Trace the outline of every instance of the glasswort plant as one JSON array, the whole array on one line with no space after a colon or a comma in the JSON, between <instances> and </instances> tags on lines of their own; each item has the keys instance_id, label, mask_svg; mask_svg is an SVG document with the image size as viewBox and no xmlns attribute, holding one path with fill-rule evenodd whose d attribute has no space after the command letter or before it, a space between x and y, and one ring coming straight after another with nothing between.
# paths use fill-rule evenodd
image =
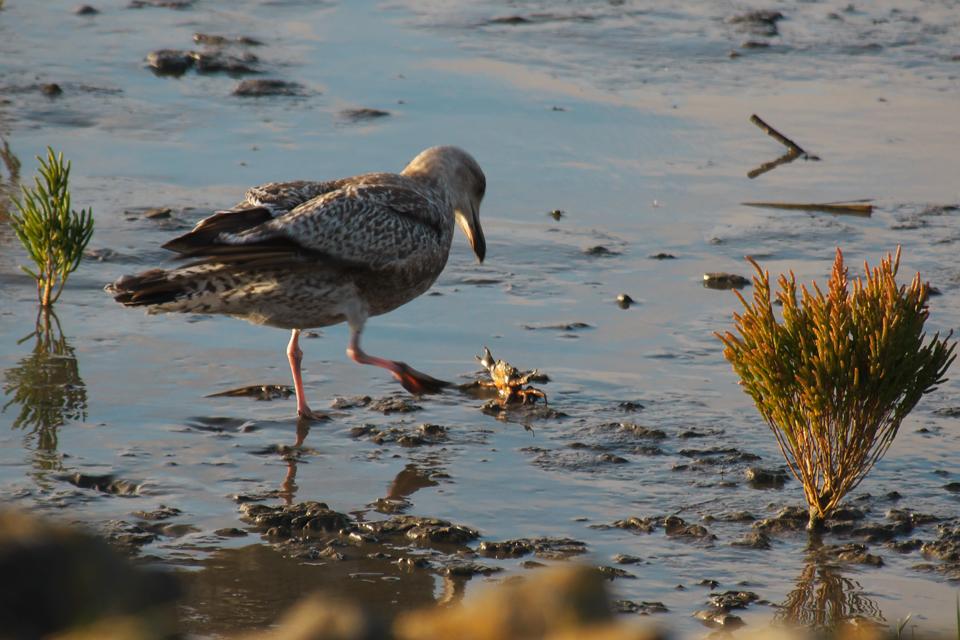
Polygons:
<instances>
[{"instance_id":1,"label":"glasswort plant","mask_svg":"<svg viewBox=\"0 0 960 640\"><path fill-rule=\"evenodd\" d=\"M38 297L42 307L49 308L59 297L68 276L78 267L84 251L93 233L94 224L91 210L83 210L79 213L70 209L70 195L67 187L70 169L70 161L64 165L62 151L57 157L49 146L47 160L37 157L41 165L39 172L45 181L35 178L37 187L28 190L25 186L21 185L24 196L23 202L13 199L21 215L12 214L12 227L38 269L36 273L25 267L19 267L37 281Z\"/></svg>"},{"instance_id":2,"label":"glasswort plant","mask_svg":"<svg viewBox=\"0 0 960 640\"><path fill-rule=\"evenodd\" d=\"M952 354L956 343L948 344L949 336L941 341L938 334L924 347L923 325L929 314L926 305L929 289L916 275L909 287L897 287L895 280L900 258L899 246L894 260L889 254L872 272L865 264L866 280L855 279L852 294L848 292L847 272L839 248L825 297L814 282L812 295L804 286L799 302L793 271L779 279L783 324L777 322L772 306L769 274L748 257L760 276L752 278L756 288L751 305L735 290L746 311L733 316L739 335L714 333L725 345L724 353L774 435L792 472L802 484L810 513L809 530L818 530L843 497L857 486L892 444L901 423L924 394L934 390L955 358Z\"/></svg>"}]
</instances>

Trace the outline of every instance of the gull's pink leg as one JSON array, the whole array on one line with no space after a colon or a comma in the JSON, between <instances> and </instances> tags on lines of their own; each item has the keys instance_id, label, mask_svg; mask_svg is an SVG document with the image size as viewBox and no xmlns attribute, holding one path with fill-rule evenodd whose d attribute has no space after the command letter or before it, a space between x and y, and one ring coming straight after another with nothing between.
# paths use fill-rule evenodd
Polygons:
<instances>
[{"instance_id":1,"label":"gull's pink leg","mask_svg":"<svg viewBox=\"0 0 960 640\"><path fill-rule=\"evenodd\" d=\"M290 363L293 377L297 403L297 412L300 417L312 420L325 420L328 416L313 413L307 405L304 392L300 366L303 354L299 347L298 342L300 331L299 329L294 329L287 349L287 353Z\"/></svg>"},{"instance_id":2,"label":"gull's pink leg","mask_svg":"<svg viewBox=\"0 0 960 640\"><path fill-rule=\"evenodd\" d=\"M445 387L451 386L451 383L436 379L426 374L417 371L402 362L396 362L368 355L361 348L359 343L360 331L351 326L351 336L349 345L347 349L347 355L357 363L371 365L387 369L394 375L405 389L412 394L419 395L430 393L439 393Z\"/></svg>"}]
</instances>

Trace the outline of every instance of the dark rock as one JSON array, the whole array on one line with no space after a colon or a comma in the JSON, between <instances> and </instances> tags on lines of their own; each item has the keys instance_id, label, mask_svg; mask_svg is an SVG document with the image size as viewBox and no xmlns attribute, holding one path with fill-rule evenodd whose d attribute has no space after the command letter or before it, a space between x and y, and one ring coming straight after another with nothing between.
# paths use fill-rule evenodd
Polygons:
<instances>
[{"instance_id":1,"label":"dark rock","mask_svg":"<svg viewBox=\"0 0 960 640\"><path fill-rule=\"evenodd\" d=\"M649 428L630 423L622 423L618 425L620 430L638 438L659 440L664 439L667 437L665 432L659 429Z\"/></svg>"},{"instance_id":2,"label":"dark rock","mask_svg":"<svg viewBox=\"0 0 960 640\"><path fill-rule=\"evenodd\" d=\"M888 547L900 553L908 553L921 548L923 545L923 541L919 539L910 539L912 540L896 541L887 542Z\"/></svg>"},{"instance_id":3,"label":"dark rock","mask_svg":"<svg viewBox=\"0 0 960 640\"><path fill-rule=\"evenodd\" d=\"M184 10L192 7L196 0L132 0L126 8L136 9L148 7L167 8L177 10Z\"/></svg>"},{"instance_id":4,"label":"dark rock","mask_svg":"<svg viewBox=\"0 0 960 640\"><path fill-rule=\"evenodd\" d=\"M361 108L357 109L348 109L342 110L338 113L343 117L355 121L375 119L391 115L389 112L370 108Z\"/></svg>"},{"instance_id":5,"label":"dark rock","mask_svg":"<svg viewBox=\"0 0 960 640\"><path fill-rule=\"evenodd\" d=\"M884 499L891 501L896 501L900 500L903 496L896 491L891 491L884 495Z\"/></svg>"},{"instance_id":6,"label":"dark rock","mask_svg":"<svg viewBox=\"0 0 960 640\"><path fill-rule=\"evenodd\" d=\"M960 581L960 564L921 564L911 567L913 570L924 573L938 574L950 581Z\"/></svg>"},{"instance_id":7,"label":"dark rock","mask_svg":"<svg viewBox=\"0 0 960 640\"><path fill-rule=\"evenodd\" d=\"M229 527L227 528L222 528L215 531L214 534L223 537L244 537L249 535L248 531L234 527Z\"/></svg>"},{"instance_id":8,"label":"dark rock","mask_svg":"<svg viewBox=\"0 0 960 640\"><path fill-rule=\"evenodd\" d=\"M940 529L940 538L935 541L924 543L921 549L921 553L926 556L932 556L947 562L960 562L960 527L953 529L942 525L937 528Z\"/></svg>"},{"instance_id":9,"label":"dark rock","mask_svg":"<svg viewBox=\"0 0 960 640\"><path fill-rule=\"evenodd\" d=\"M745 625L741 618L722 610L714 609L697 611L692 615L699 620L707 627L727 631L732 631Z\"/></svg>"},{"instance_id":10,"label":"dark rock","mask_svg":"<svg viewBox=\"0 0 960 640\"><path fill-rule=\"evenodd\" d=\"M952 482L942 486L945 490L952 492L960 492L960 482Z\"/></svg>"},{"instance_id":11,"label":"dark rock","mask_svg":"<svg viewBox=\"0 0 960 640\"><path fill-rule=\"evenodd\" d=\"M612 610L617 613L635 613L641 615L648 615L654 613L665 613L669 610L660 602L644 602L638 603L628 600L616 600L611 603Z\"/></svg>"},{"instance_id":12,"label":"dark rock","mask_svg":"<svg viewBox=\"0 0 960 640\"><path fill-rule=\"evenodd\" d=\"M886 513L886 517L897 522L906 522L914 526L918 526L938 522L942 519L932 515L916 513L909 509L891 509Z\"/></svg>"},{"instance_id":13,"label":"dark rock","mask_svg":"<svg viewBox=\"0 0 960 640\"><path fill-rule=\"evenodd\" d=\"M609 249L601 245L599 245L586 249L582 252L584 255L593 256L613 256L620 255L620 253Z\"/></svg>"},{"instance_id":14,"label":"dark rock","mask_svg":"<svg viewBox=\"0 0 960 640\"><path fill-rule=\"evenodd\" d=\"M777 21L783 19L783 15L779 11L763 10L759 10L731 16L725 20L727 24L736 24L746 30L759 35L768 36L774 36L778 34Z\"/></svg>"},{"instance_id":15,"label":"dark rock","mask_svg":"<svg viewBox=\"0 0 960 640\"><path fill-rule=\"evenodd\" d=\"M730 590L725 592L710 595L710 599L715 607L721 610L725 611L745 609L752 603L760 599L755 592Z\"/></svg>"},{"instance_id":16,"label":"dark rock","mask_svg":"<svg viewBox=\"0 0 960 640\"><path fill-rule=\"evenodd\" d=\"M228 38L218 35L195 33L193 38L195 43L212 46L222 46L231 42Z\"/></svg>"},{"instance_id":17,"label":"dark rock","mask_svg":"<svg viewBox=\"0 0 960 640\"><path fill-rule=\"evenodd\" d=\"M227 497L229 497L239 504L242 504L254 502L260 502L280 497L280 490L277 489L248 494L234 494Z\"/></svg>"},{"instance_id":18,"label":"dark rock","mask_svg":"<svg viewBox=\"0 0 960 640\"><path fill-rule=\"evenodd\" d=\"M865 518L866 514L862 509L846 506L842 506L833 510L830 515L830 519L840 521L848 521L861 520Z\"/></svg>"},{"instance_id":19,"label":"dark rock","mask_svg":"<svg viewBox=\"0 0 960 640\"><path fill-rule=\"evenodd\" d=\"M510 16L506 16L494 18L488 21L487 24L498 24L515 25L532 23L533 21L524 17L516 15L512 15Z\"/></svg>"},{"instance_id":20,"label":"dark rock","mask_svg":"<svg viewBox=\"0 0 960 640\"><path fill-rule=\"evenodd\" d=\"M882 558L878 556L866 553L867 548L865 545L857 543L849 543L842 545L826 545L817 550L813 555L820 561L837 561L852 564L871 566L879 568L884 564Z\"/></svg>"},{"instance_id":21,"label":"dark rock","mask_svg":"<svg viewBox=\"0 0 960 640\"><path fill-rule=\"evenodd\" d=\"M746 478L751 488L758 489L778 489L782 488L789 478L788 474L784 471L780 470L771 470L758 467L749 467L746 472Z\"/></svg>"},{"instance_id":22,"label":"dark rock","mask_svg":"<svg viewBox=\"0 0 960 640\"><path fill-rule=\"evenodd\" d=\"M770 541L768 536L762 532L749 532L741 539L730 542L730 546L765 550L770 548Z\"/></svg>"},{"instance_id":23,"label":"dark rock","mask_svg":"<svg viewBox=\"0 0 960 640\"><path fill-rule=\"evenodd\" d=\"M706 586L712 590L719 586L720 583L718 581L709 579L703 579L696 584L699 586Z\"/></svg>"},{"instance_id":24,"label":"dark rock","mask_svg":"<svg viewBox=\"0 0 960 640\"><path fill-rule=\"evenodd\" d=\"M331 404L331 408L338 409L344 409L356 407L363 407L367 406L372 402L372 398L369 396L355 396L348 399L339 397L334 400Z\"/></svg>"},{"instance_id":25,"label":"dark rock","mask_svg":"<svg viewBox=\"0 0 960 640\"><path fill-rule=\"evenodd\" d=\"M600 459L604 462L615 464L623 464L628 463L628 460L626 459L611 453L604 453L600 455Z\"/></svg>"},{"instance_id":26,"label":"dark rock","mask_svg":"<svg viewBox=\"0 0 960 640\"><path fill-rule=\"evenodd\" d=\"M134 495L140 490L140 485L130 481L118 479L114 476L109 474L101 475L89 475L79 472L76 472L59 477L63 480L79 488L95 490L101 492L116 495Z\"/></svg>"},{"instance_id":27,"label":"dark rock","mask_svg":"<svg viewBox=\"0 0 960 640\"><path fill-rule=\"evenodd\" d=\"M625 401L618 404L618 408L622 411L627 412L634 412L642 409L645 407L641 403Z\"/></svg>"},{"instance_id":28,"label":"dark rock","mask_svg":"<svg viewBox=\"0 0 960 640\"><path fill-rule=\"evenodd\" d=\"M60 95L64 92L59 85L55 83L49 83L41 86L40 91L49 97L55 97Z\"/></svg>"},{"instance_id":29,"label":"dark rock","mask_svg":"<svg viewBox=\"0 0 960 640\"><path fill-rule=\"evenodd\" d=\"M746 511L742 511L720 517L719 520L727 522L738 522L740 523L753 522L757 519L753 515Z\"/></svg>"},{"instance_id":30,"label":"dark rock","mask_svg":"<svg viewBox=\"0 0 960 640\"><path fill-rule=\"evenodd\" d=\"M403 535L414 540L425 540L438 543L459 543L468 542L479 538L479 532L465 527L454 525L448 521L437 519L402 515L390 519L363 523L363 528L379 535Z\"/></svg>"},{"instance_id":31,"label":"dark rock","mask_svg":"<svg viewBox=\"0 0 960 640\"><path fill-rule=\"evenodd\" d=\"M711 540L717 539L715 535L711 534L706 528L700 525L690 525L680 518L676 516L668 516L664 521L665 531L668 536L683 538L689 538Z\"/></svg>"},{"instance_id":32,"label":"dark rock","mask_svg":"<svg viewBox=\"0 0 960 640\"><path fill-rule=\"evenodd\" d=\"M480 553L487 557L499 558L520 557L533 553L540 557L554 559L566 559L586 552L586 546L584 542L569 538L556 538L542 537L540 538L525 538L509 540L502 542L483 542L480 546Z\"/></svg>"},{"instance_id":33,"label":"dark rock","mask_svg":"<svg viewBox=\"0 0 960 640\"><path fill-rule=\"evenodd\" d=\"M404 413L422 410L422 407L411 400L407 398L395 397L384 397L370 403L368 407L372 410L379 411L387 415L393 413Z\"/></svg>"},{"instance_id":34,"label":"dark rock","mask_svg":"<svg viewBox=\"0 0 960 640\"><path fill-rule=\"evenodd\" d=\"M427 443L427 442L423 437L415 435L405 435L400 437L397 441L401 446L406 447L414 447L421 446Z\"/></svg>"},{"instance_id":35,"label":"dark rock","mask_svg":"<svg viewBox=\"0 0 960 640\"><path fill-rule=\"evenodd\" d=\"M249 53L239 57L217 53L193 52L192 55L195 61L196 70L200 73L213 73L222 72L237 75L260 73L260 69L256 65L259 61L257 57Z\"/></svg>"},{"instance_id":36,"label":"dark rock","mask_svg":"<svg viewBox=\"0 0 960 640\"><path fill-rule=\"evenodd\" d=\"M139 548L156 540L159 536L155 533L148 531L143 527L118 520L111 520L101 524L106 540L127 553L136 553Z\"/></svg>"},{"instance_id":37,"label":"dark rock","mask_svg":"<svg viewBox=\"0 0 960 640\"><path fill-rule=\"evenodd\" d=\"M739 275L726 273L705 273L703 279L703 287L721 290L740 289L750 284L747 279Z\"/></svg>"},{"instance_id":38,"label":"dark rock","mask_svg":"<svg viewBox=\"0 0 960 640\"><path fill-rule=\"evenodd\" d=\"M603 577L611 581L617 578L623 578L636 579L637 576L623 569L607 566L600 566L598 569Z\"/></svg>"},{"instance_id":39,"label":"dark rock","mask_svg":"<svg viewBox=\"0 0 960 640\"><path fill-rule=\"evenodd\" d=\"M75 14L80 15L94 15L101 13L97 9L92 6L88 5L82 5L75 10Z\"/></svg>"},{"instance_id":40,"label":"dark rock","mask_svg":"<svg viewBox=\"0 0 960 640\"><path fill-rule=\"evenodd\" d=\"M150 219L165 219L171 217L171 208L156 208L147 210L143 214L145 218Z\"/></svg>"},{"instance_id":41,"label":"dark rock","mask_svg":"<svg viewBox=\"0 0 960 640\"><path fill-rule=\"evenodd\" d=\"M241 509L244 515L240 519L263 529L268 529L268 535L290 535L291 531L316 532L341 532L353 525L350 516L331 510L325 503L309 501L292 505L270 506L252 503L242 504Z\"/></svg>"},{"instance_id":42,"label":"dark rock","mask_svg":"<svg viewBox=\"0 0 960 640\"><path fill-rule=\"evenodd\" d=\"M106 629L107 625L96 626L98 621L123 617L127 629L151 629L158 636L178 628L174 600L181 595L181 590L172 573L135 567L102 540L70 528L14 512L0 512L0 567L2 603L0 607L0 634L5 638L39 638L72 636L95 629Z\"/></svg>"},{"instance_id":43,"label":"dark rock","mask_svg":"<svg viewBox=\"0 0 960 640\"><path fill-rule=\"evenodd\" d=\"M626 520L619 520L612 523L611 527L630 530L636 530L649 533L655 530L658 525L662 523L662 518L650 517L641 518L635 517L631 517Z\"/></svg>"},{"instance_id":44,"label":"dark rock","mask_svg":"<svg viewBox=\"0 0 960 640\"><path fill-rule=\"evenodd\" d=\"M678 437L682 439L701 438L706 437L710 434L701 433L693 430L689 430L679 433Z\"/></svg>"},{"instance_id":45,"label":"dark rock","mask_svg":"<svg viewBox=\"0 0 960 640\"><path fill-rule=\"evenodd\" d=\"M618 564L638 564L642 562L642 558L635 556L623 554L617 554L613 560Z\"/></svg>"},{"instance_id":46,"label":"dark rock","mask_svg":"<svg viewBox=\"0 0 960 640\"><path fill-rule=\"evenodd\" d=\"M774 533L804 530L809 520L809 514L808 510L803 508L790 506L784 508L773 518L765 519L755 522L752 526L754 528L767 533Z\"/></svg>"},{"instance_id":47,"label":"dark rock","mask_svg":"<svg viewBox=\"0 0 960 640\"><path fill-rule=\"evenodd\" d=\"M862 526L852 526L852 522L845 526L837 525L830 527L830 530L835 533L844 533L851 537L862 538L869 542L884 542L892 539L896 537L908 534L912 531L913 525L907 521L902 521L891 524L869 524Z\"/></svg>"},{"instance_id":48,"label":"dark rock","mask_svg":"<svg viewBox=\"0 0 960 640\"><path fill-rule=\"evenodd\" d=\"M620 294L617 298L617 302L618 306L622 309L627 309L635 302L629 295L625 294Z\"/></svg>"},{"instance_id":49,"label":"dark rock","mask_svg":"<svg viewBox=\"0 0 960 640\"><path fill-rule=\"evenodd\" d=\"M674 259L677 257L668 253L660 253L647 256L652 259L662 260L667 259Z\"/></svg>"},{"instance_id":50,"label":"dark rock","mask_svg":"<svg viewBox=\"0 0 960 640\"><path fill-rule=\"evenodd\" d=\"M237 96L246 97L276 96L280 95L287 96L304 95L304 91L303 86L297 83L278 79L245 79L239 83L232 93Z\"/></svg>"},{"instance_id":51,"label":"dark rock","mask_svg":"<svg viewBox=\"0 0 960 640\"><path fill-rule=\"evenodd\" d=\"M446 437L447 433L447 428L441 425L429 424L423 424L418 428L422 434L432 437Z\"/></svg>"},{"instance_id":52,"label":"dark rock","mask_svg":"<svg viewBox=\"0 0 960 640\"><path fill-rule=\"evenodd\" d=\"M173 50L169 50L165 49L152 52L147 56L146 61L148 65L155 74L160 75L181 75L194 64L195 60L191 51Z\"/></svg>"},{"instance_id":53,"label":"dark rock","mask_svg":"<svg viewBox=\"0 0 960 640\"><path fill-rule=\"evenodd\" d=\"M488 575L491 573L502 571L502 568L494 566L486 566L471 562L459 562L448 565L445 569L445 574L449 576L470 576L478 574Z\"/></svg>"},{"instance_id":54,"label":"dark rock","mask_svg":"<svg viewBox=\"0 0 960 640\"><path fill-rule=\"evenodd\" d=\"M143 519L157 521L167 519L181 514L181 510L176 508L166 506L161 504L156 510L150 512L142 511L135 511L131 514Z\"/></svg>"}]
</instances>

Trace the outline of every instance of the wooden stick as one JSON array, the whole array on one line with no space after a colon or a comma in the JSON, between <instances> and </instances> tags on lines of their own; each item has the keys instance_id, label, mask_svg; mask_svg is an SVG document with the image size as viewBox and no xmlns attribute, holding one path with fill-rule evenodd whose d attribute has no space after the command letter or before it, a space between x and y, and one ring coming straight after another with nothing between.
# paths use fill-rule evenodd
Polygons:
<instances>
[{"instance_id":1,"label":"wooden stick","mask_svg":"<svg viewBox=\"0 0 960 640\"><path fill-rule=\"evenodd\" d=\"M787 138L771 127L756 115L755 114L750 117L750 121L760 128L766 133L785 146L791 151L795 151L801 154L807 155L807 152L794 142Z\"/></svg>"},{"instance_id":2,"label":"wooden stick","mask_svg":"<svg viewBox=\"0 0 960 640\"><path fill-rule=\"evenodd\" d=\"M799 210L865 217L871 217L873 205L842 204L838 203L781 203L759 202L745 202L741 204L749 206L780 209L785 210Z\"/></svg>"},{"instance_id":3,"label":"wooden stick","mask_svg":"<svg viewBox=\"0 0 960 640\"><path fill-rule=\"evenodd\" d=\"M764 164L748 173L747 175L749 179L753 179L771 170L780 165L789 163L802 156L804 154L796 149L790 149L787 153L773 161Z\"/></svg>"}]
</instances>

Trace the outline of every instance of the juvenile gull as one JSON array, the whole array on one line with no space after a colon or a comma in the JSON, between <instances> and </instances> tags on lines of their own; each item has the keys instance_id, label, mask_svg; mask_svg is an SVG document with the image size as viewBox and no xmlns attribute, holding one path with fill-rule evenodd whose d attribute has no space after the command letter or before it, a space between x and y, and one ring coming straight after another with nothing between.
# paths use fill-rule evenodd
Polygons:
<instances>
[{"instance_id":1,"label":"juvenile gull","mask_svg":"<svg viewBox=\"0 0 960 640\"><path fill-rule=\"evenodd\" d=\"M473 156L454 146L438 146L420 153L400 174L376 173L325 182L298 181L273 183L250 189L242 203L203 220L191 231L162 245L190 263L174 270L153 269L134 276L127 275L105 288L124 306L147 306L150 314L170 312L231 315L253 323L293 330L287 353L291 365L299 417L318 419L305 402L300 366L303 355L297 343L301 330L347 322L352 332L346 354L355 361L388 369L411 394L437 392L448 384L413 369L405 364L368 355L360 348L360 336L367 318L391 311L424 293L443 271L451 247L455 221L459 223L481 263L485 254L485 242L478 213L485 190L485 176Z\"/></svg>"}]
</instances>

